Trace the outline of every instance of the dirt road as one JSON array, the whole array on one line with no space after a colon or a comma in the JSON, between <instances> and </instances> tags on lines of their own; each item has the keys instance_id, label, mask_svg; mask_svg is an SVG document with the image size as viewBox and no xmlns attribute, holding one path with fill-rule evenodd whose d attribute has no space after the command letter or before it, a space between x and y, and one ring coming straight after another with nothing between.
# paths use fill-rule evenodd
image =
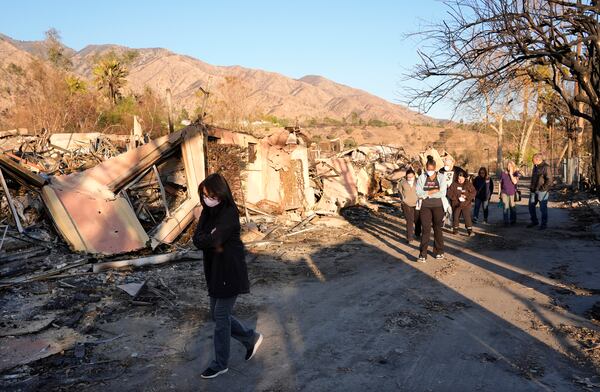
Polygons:
<instances>
[{"instance_id":1,"label":"dirt road","mask_svg":"<svg viewBox=\"0 0 600 392\"><path fill-rule=\"evenodd\" d=\"M144 271L145 277L170 277L166 283L177 295L174 308L157 308L152 312L120 302L102 304L114 311L100 318L92 332L104 339L117 336L115 340L87 347L83 358L73 363L68 352L62 359L45 360L40 366L48 377L40 377L37 385L56 389L140 391L406 391L571 391L598 390L600 357L599 325L584 316L600 298L598 251L600 242L577 230L567 210L551 207L549 230L526 229L526 206L520 206L517 227L502 227L500 209L491 206L491 224L477 226L474 237L446 233L447 259L440 261L429 258L427 264L415 264L416 246L404 243L404 221L394 209L382 208L376 213L360 208L348 210L345 220L310 233L293 243L255 250L249 260L252 294L239 299L236 313L264 334L265 340L257 356L246 364L242 347L234 341L229 373L212 381L201 380L200 374L212 356L212 323L207 322L206 297L199 263L186 263ZM79 383L76 376L84 374Z\"/></svg>"}]
</instances>

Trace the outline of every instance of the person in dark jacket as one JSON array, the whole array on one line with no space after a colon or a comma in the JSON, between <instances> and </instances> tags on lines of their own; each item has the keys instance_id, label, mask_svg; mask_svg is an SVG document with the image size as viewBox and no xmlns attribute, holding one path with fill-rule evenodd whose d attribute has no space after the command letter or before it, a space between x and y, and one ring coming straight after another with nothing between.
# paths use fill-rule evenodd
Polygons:
<instances>
[{"instance_id":1,"label":"person in dark jacket","mask_svg":"<svg viewBox=\"0 0 600 392\"><path fill-rule=\"evenodd\" d=\"M539 223L536 212L536 206L539 202L541 215L541 221L540 230L547 228L548 216L548 210L547 205L548 203L549 191L552 185L552 179L549 174L549 165L543 160L543 156L540 152L533 156L533 163L534 165L531 179L529 205L529 209L531 222L527 227L529 228L537 226Z\"/></svg>"},{"instance_id":2,"label":"person in dark jacket","mask_svg":"<svg viewBox=\"0 0 600 392\"><path fill-rule=\"evenodd\" d=\"M478 175L473 181L473 185L476 191L473 221L477 223L479 216L479 212L482 206L483 210L484 223L488 223L489 205L494 189L494 184L485 167L481 167L479 170Z\"/></svg>"},{"instance_id":3,"label":"person in dark jacket","mask_svg":"<svg viewBox=\"0 0 600 392\"><path fill-rule=\"evenodd\" d=\"M465 227L469 236L472 234L472 230L471 209L472 201L476 194L476 190L471 182L467 180L467 173L461 170L458 174L457 181L452 183L452 184L448 190L448 196L450 200L453 212L453 234L457 234L461 215L462 215L465 223Z\"/></svg>"},{"instance_id":4,"label":"person in dark jacket","mask_svg":"<svg viewBox=\"0 0 600 392\"><path fill-rule=\"evenodd\" d=\"M246 360L252 359L262 341L262 335L246 327L231 314L238 295L249 293L249 282L245 258L245 249L240 237L241 230L238 210L227 182L219 173L208 175L198 188L202 209L193 238L194 245L203 251L204 272L210 299L211 316L215 323L214 338L214 348L215 358L206 370L201 374L201 378L214 378L228 371L228 363L230 351L230 338L232 337L242 343L246 349Z\"/></svg>"}]
</instances>

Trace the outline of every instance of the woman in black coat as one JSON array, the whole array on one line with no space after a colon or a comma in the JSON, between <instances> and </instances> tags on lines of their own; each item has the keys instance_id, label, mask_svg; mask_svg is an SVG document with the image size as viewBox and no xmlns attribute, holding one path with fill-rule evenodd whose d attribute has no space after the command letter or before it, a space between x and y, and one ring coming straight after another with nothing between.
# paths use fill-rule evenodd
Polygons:
<instances>
[{"instance_id":1,"label":"woman in black coat","mask_svg":"<svg viewBox=\"0 0 600 392\"><path fill-rule=\"evenodd\" d=\"M479 168L478 176L472 181L476 191L473 221L475 224L478 221L480 208L483 207L484 223L488 223L489 204L494 190L494 184L485 167Z\"/></svg>"},{"instance_id":2,"label":"woman in black coat","mask_svg":"<svg viewBox=\"0 0 600 392\"><path fill-rule=\"evenodd\" d=\"M202 206L202 211L193 238L194 245L204 253L204 271L210 299L211 316L215 323L214 340L215 358L207 369L201 374L201 378L214 378L228 371L230 348L230 336L239 341L247 348L246 360L252 359L262 341L262 335L246 327L231 314L238 295L249 293L249 283L245 258L245 249L240 237L239 213L230 189L225 179L220 174L216 173L208 176L199 186L198 190Z\"/></svg>"}]
</instances>

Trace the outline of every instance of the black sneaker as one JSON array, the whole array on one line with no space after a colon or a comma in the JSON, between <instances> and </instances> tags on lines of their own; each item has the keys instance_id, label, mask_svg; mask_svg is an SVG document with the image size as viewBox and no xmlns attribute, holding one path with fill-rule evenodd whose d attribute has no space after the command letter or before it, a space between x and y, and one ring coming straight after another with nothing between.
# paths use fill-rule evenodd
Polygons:
<instances>
[{"instance_id":1,"label":"black sneaker","mask_svg":"<svg viewBox=\"0 0 600 392\"><path fill-rule=\"evenodd\" d=\"M209 367L201 374L201 378L208 379L216 378L217 377L227 372L228 368L219 371L213 369Z\"/></svg>"},{"instance_id":2,"label":"black sneaker","mask_svg":"<svg viewBox=\"0 0 600 392\"><path fill-rule=\"evenodd\" d=\"M255 342L251 348L247 349L247 352L245 358L246 361L250 360L256 353L261 344L263 340L263 335L259 333L257 338Z\"/></svg>"},{"instance_id":3,"label":"black sneaker","mask_svg":"<svg viewBox=\"0 0 600 392\"><path fill-rule=\"evenodd\" d=\"M471 236L473 234L473 230L471 229L467 229L467 236Z\"/></svg>"},{"instance_id":4,"label":"black sneaker","mask_svg":"<svg viewBox=\"0 0 600 392\"><path fill-rule=\"evenodd\" d=\"M538 226L538 223L531 223L526 226L528 228L532 228Z\"/></svg>"}]
</instances>

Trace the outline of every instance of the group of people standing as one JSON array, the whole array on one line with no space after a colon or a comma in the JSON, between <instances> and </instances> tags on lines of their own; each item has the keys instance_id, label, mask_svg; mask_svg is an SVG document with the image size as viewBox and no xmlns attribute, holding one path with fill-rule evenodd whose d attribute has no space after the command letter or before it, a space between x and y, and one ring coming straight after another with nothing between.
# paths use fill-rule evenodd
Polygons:
<instances>
[{"instance_id":1,"label":"group of people standing","mask_svg":"<svg viewBox=\"0 0 600 392\"><path fill-rule=\"evenodd\" d=\"M454 165L454 159L448 155L443 158L444 166L438 170L434 158L428 155L424 170L418 176L413 169L407 170L405 177L400 183L399 191L402 202L402 207L406 220L406 239L408 244L420 237L420 250L417 262L426 262L432 228L434 239L433 254L436 259L444 259L444 243L443 230L444 222L452 222L452 234L458 234L460 219L464 220L467 236L473 235L473 224L479 221L480 212L483 212L483 222L488 224L490 202L494 189L494 182L485 167L480 168L476 177L471 181L466 170ZM544 162L541 154L536 154L533 159L534 166L532 177L529 207L531 222L527 227L532 227L540 225L536 213L536 205L540 204L541 218L540 230L547 228L547 213L548 191L552 183L548 175L548 165ZM506 227L517 223L517 203L520 199L521 194L517 186L520 174L514 161L508 161L500 176L499 205L503 210L503 220Z\"/></svg>"}]
</instances>

